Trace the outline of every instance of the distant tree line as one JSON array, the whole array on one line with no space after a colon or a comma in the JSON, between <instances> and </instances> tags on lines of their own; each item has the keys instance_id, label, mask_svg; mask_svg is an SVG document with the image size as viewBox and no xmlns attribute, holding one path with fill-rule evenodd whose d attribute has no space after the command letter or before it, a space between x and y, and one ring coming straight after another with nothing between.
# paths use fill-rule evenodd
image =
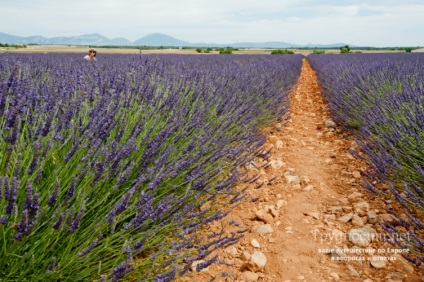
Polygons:
<instances>
[{"instance_id":1,"label":"distant tree line","mask_svg":"<svg viewBox=\"0 0 424 282\"><path fill-rule=\"evenodd\" d=\"M19 48L24 48L28 47L26 45L16 44L10 44L4 43L6 44L0 43L0 47L4 47Z\"/></svg>"}]
</instances>

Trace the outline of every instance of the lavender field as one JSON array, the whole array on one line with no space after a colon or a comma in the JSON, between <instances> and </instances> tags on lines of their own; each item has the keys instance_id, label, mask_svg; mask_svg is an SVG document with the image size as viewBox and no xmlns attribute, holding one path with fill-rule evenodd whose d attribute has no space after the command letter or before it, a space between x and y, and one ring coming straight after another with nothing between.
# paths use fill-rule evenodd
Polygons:
<instances>
[{"instance_id":1,"label":"lavender field","mask_svg":"<svg viewBox=\"0 0 424 282\"><path fill-rule=\"evenodd\" d=\"M308 59L317 72L324 95L335 121L354 133L361 150L365 153L363 157L371 167L368 176L367 189L385 199L398 201L403 207L403 211L387 210L398 218L396 226L385 222L381 223L383 227L391 236L389 242L395 246L409 249L412 255L407 258L417 264L422 264L424 260L424 224L423 220L424 206L424 54L346 54L344 55L309 55Z\"/></svg>"},{"instance_id":2,"label":"lavender field","mask_svg":"<svg viewBox=\"0 0 424 282\"><path fill-rule=\"evenodd\" d=\"M218 259L207 257L213 250L236 243L244 230L234 233L197 233L204 225L224 217L222 206L231 207L247 196L233 188L238 181L250 182L239 169L257 155L267 156L262 146L266 138L261 135L261 129L285 117L288 110L288 92L298 79L303 56L266 56L114 55L104 55L96 63L83 61L79 54L6 54L0 55L0 277L9 281L80 281L85 280L116 281L122 278L135 277L140 281L168 281L187 272L194 261L209 258L197 266L199 270Z\"/></svg>"}]
</instances>

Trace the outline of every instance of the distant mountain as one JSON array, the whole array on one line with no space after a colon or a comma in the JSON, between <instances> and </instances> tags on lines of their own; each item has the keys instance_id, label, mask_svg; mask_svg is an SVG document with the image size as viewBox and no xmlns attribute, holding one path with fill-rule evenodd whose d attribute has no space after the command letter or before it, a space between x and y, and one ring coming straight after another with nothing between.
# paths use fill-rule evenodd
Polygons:
<instances>
[{"instance_id":1,"label":"distant mountain","mask_svg":"<svg viewBox=\"0 0 424 282\"><path fill-rule=\"evenodd\" d=\"M65 45L92 45L103 46L107 45L126 46L153 46L157 47L162 46L187 47L222 47L245 48L300 48L304 47L315 48L338 48L348 44L342 43L331 44L327 45L313 44L302 45L276 41L255 43L251 42L247 42L228 44L202 43L192 43L180 40L164 34L158 33L149 34L132 42L125 38L120 38L110 39L98 33L67 37L59 37L47 38L39 35L35 36L21 37L0 32L0 43L15 44L35 44L46 45L50 44Z\"/></svg>"},{"instance_id":2,"label":"distant mountain","mask_svg":"<svg viewBox=\"0 0 424 282\"><path fill-rule=\"evenodd\" d=\"M158 33L154 33L147 35L133 42L133 45L142 46L189 46L192 44L191 43L176 39L170 36L164 34Z\"/></svg>"}]
</instances>

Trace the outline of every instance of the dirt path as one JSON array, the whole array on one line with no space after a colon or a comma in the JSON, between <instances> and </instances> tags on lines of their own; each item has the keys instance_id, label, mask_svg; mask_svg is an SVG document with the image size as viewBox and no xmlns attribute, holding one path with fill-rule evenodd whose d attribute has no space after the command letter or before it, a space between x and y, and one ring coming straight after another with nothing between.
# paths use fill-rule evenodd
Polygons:
<instances>
[{"instance_id":1,"label":"dirt path","mask_svg":"<svg viewBox=\"0 0 424 282\"><path fill-rule=\"evenodd\" d=\"M349 153L349 149L355 149L356 145L346 133L341 132L330 119L322 98L316 75L304 58L301 76L295 90L291 93L290 120L286 125L277 124L271 131L265 148L273 147L271 159L267 160L255 160L251 168L262 176L256 184L266 183L258 189L250 189L250 196L259 200L241 204L226 220L234 220L250 230L240 242L220 252L225 261L233 265L213 265L201 273L194 273L183 281L206 281L215 276L215 281L364 281L422 281L418 270L398 255L387 251L387 249L395 249L382 240L382 232L375 220L388 217L380 207L390 204L371 197L360 185L361 173L366 167ZM329 254L328 250L345 249L340 253Z\"/></svg>"}]
</instances>

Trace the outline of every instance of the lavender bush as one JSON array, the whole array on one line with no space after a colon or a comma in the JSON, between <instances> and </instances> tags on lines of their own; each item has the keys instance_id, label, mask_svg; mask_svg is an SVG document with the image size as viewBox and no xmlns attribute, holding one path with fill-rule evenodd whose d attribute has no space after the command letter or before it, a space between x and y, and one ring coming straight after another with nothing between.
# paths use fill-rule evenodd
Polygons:
<instances>
[{"instance_id":1,"label":"lavender bush","mask_svg":"<svg viewBox=\"0 0 424 282\"><path fill-rule=\"evenodd\" d=\"M204 267L218 260L207 256L214 250L235 243L243 233L195 233L205 225L224 216L222 206L230 207L245 196L232 188L241 175L239 168L249 162L254 155L262 152L264 140L259 130L286 116L288 92L299 76L302 56L277 57L265 56L247 56L103 55L96 63L83 61L79 55L65 54L0 54L0 277L9 281L45 281L118 280L125 277L143 281L169 281L186 273L194 260L207 259L199 268Z\"/></svg>"},{"instance_id":2,"label":"lavender bush","mask_svg":"<svg viewBox=\"0 0 424 282\"><path fill-rule=\"evenodd\" d=\"M365 185L371 192L386 198L392 198L398 201L404 208L403 212L388 211L398 217L398 227L386 223L382 223L383 228L392 236L391 244L410 249L413 255L407 258L420 265L424 261L424 235L423 231L424 193L424 54L416 54L361 54L316 56L311 54L308 59L316 70L326 98L335 121L349 129L353 129L359 144L372 170L368 172L370 182ZM374 179L379 179L384 185L373 185Z\"/></svg>"}]
</instances>

